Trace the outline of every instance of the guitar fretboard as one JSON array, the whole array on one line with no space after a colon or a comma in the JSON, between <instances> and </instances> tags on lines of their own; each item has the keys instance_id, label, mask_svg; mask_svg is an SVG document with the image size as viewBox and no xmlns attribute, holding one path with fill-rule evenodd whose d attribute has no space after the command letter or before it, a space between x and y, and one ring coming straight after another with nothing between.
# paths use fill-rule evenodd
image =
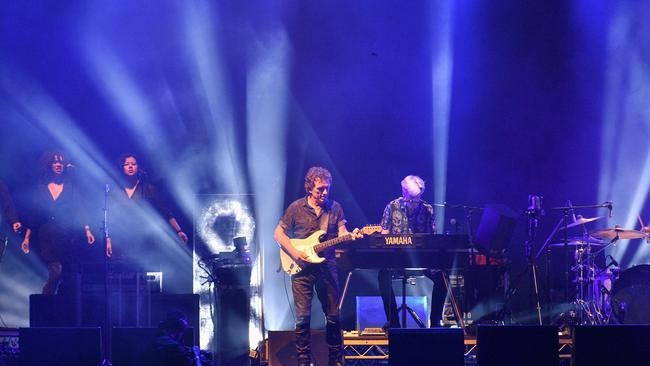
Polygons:
<instances>
[{"instance_id":1,"label":"guitar fretboard","mask_svg":"<svg viewBox=\"0 0 650 366\"><path fill-rule=\"evenodd\" d=\"M352 239L352 235L350 234L346 234L346 235L325 241L315 245L314 247L314 251L318 253L328 248L329 247L348 241Z\"/></svg>"}]
</instances>

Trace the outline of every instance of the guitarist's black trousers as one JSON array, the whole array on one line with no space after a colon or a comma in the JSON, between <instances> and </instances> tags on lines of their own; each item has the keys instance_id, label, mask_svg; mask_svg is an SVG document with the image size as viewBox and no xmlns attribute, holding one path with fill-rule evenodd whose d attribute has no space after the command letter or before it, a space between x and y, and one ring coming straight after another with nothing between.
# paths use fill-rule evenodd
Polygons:
<instances>
[{"instance_id":1,"label":"guitarist's black trousers","mask_svg":"<svg viewBox=\"0 0 650 366\"><path fill-rule=\"evenodd\" d=\"M299 364L309 365L311 361L310 323L312 302L315 290L319 300L323 306L323 311L326 317L326 340L329 351L329 363L333 364L342 361L342 337L340 319L338 309L339 294L338 277L335 260L329 259L319 264L309 264L300 272L292 276L292 289L296 313L296 346Z\"/></svg>"}]
</instances>

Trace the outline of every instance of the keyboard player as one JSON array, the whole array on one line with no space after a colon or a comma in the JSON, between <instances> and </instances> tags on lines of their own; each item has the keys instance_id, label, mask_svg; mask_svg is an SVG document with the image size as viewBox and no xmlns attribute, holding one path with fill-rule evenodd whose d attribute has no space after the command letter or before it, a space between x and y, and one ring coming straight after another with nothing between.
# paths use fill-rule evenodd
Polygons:
<instances>
[{"instance_id":1,"label":"keyboard player","mask_svg":"<svg viewBox=\"0 0 650 366\"><path fill-rule=\"evenodd\" d=\"M402 196L388 203L384 210L381 222L382 234L400 234L435 233L435 217L433 206L422 199L425 188L425 183L423 179L414 175L409 175L401 181ZM392 286L393 275L399 271L388 268L380 270L378 275L379 287L389 327L400 327L399 316ZM429 268L422 273L433 281L434 286L431 298L431 310L430 321L432 327L440 326L446 294L441 272Z\"/></svg>"}]
</instances>

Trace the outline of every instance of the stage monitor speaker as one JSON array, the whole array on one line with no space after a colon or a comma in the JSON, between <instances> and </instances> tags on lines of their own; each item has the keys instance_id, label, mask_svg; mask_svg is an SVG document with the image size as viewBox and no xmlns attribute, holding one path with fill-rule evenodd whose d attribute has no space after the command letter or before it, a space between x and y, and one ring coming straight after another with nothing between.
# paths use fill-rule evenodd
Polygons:
<instances>
[{"instance_id":1,"label":"stage monitor speaker","mask_svg":"<svg viewBox=\"0 0 650 366\"><path fill-rule=\"evenodd\" d=\"M534 366L550 366L559 364L559 338L557 326L507 326L479 325L477 332L477 358L480 366L517 366L521 365Z\"/></svg>"},{"instance_id":2,"label":"stage monitor speaker","mask_svg":"<svg viewBox=\"0 0 650 366\"><path fill-rule=\"evenodd\" d=\"M147 358L152 350L157 338L160 334L159 328L132 328L128 327L122 328L117 327L112 329L111 356L112 366L136 366L147 365ZM184 338L184 344L189 346L194 344L194 328L186 328Z\"/></svg>"},{"instance_id":3,"label":"stage monitor speaker","mask_svg":"<svg viewBox=\"0 0 650 366\"><path fill-rule=\"evenodd\" d=\"M123 296L110 296L111 306L111 326L123 326L156 327L169 311L177 310L183 312L188 319L189 326L195 329L194 340L199 345L199 294L153 294L139 300L133 295L127 294ZM30 327L59 327L84 326L89 327L100 326L105 323L105 301L104 296L94 295L83 295L80 302L72 296L58 295L30 295Z\"/></svg>"},{"instance_id":4,"label":"stage monitor speaker","mask_svg":"<svg viewBox=\"0 0 650 366\"><path fill-rule=\"evenodd\" d=\"M266 357L269 366L294 366L298 364L295 345L295 334L292 329L291 331L269 331L267 342ZM328 365L328 350L325 338L325 332L322 330L315 330L311 329L311 336L312 365Z\"/></svg>"},{"instance_id":5,"label":"stage monitor speaker","mask_svg":"<svg viewBox=\"0 0 650 366\"><path fill-rule=\"evenodd\" d=\"M627 365L650 365L650 325L609 325L605 326L576 326L573 340L574 366Z\"/></svg>"},{"instance_id":6,"label":"stage monitor speaker","mask_svg":"<svg viewBox=\"0 0 650 366\"><path fill-rule=\"evenodd\" d=\"M464 366L464 335L462 329L456 328L433 328L411 329L391 328L389 331L389 365L394 366L415 366L419 365L426 366Z\"/></svg>"},{"instance_id":7,"label":"stage monitor speaker","mask_svg":"<svg viewBox=\"0 0 650 366\"><path fill-rule=\"evenodd\" d=\"M487 254L499 254L504 249L506 249L512 237L519 215L507 206L500 204L494 204L490 205L486 205L479 223L474 240L478 245L478 249Z\"/></svg>"},{"instance_id":8,"label":"stage monitor speaker","mask_svg":"<svg viewBox=\"0 0 650 366\"><path fill-rule=\"evenodd\" d=\"M60 366L81 365L96 366L101 364L102 357L101 352L101 328L56 328L45 327L41 328L19 328L20 366Z\"/></svg>"}]
</instances>

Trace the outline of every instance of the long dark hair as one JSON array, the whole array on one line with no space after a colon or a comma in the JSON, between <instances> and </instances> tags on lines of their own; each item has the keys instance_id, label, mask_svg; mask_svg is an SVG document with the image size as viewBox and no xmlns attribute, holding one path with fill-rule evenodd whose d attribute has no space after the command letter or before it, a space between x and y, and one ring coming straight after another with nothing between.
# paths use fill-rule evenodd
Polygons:
<instances>
[{"instance_id":1,"label":"long dark hair","mask_svg":"<svg viewBox=\"0 0 650 366\"><path fill-rule=\"evenodd\" d=\"M127 158L131 157L135 159L138 166L138 170L137 177L141 182L147 180L147 172L143 169L141 160L136 154L130 153L125 153L120 156L120 158L117 162L118 171L119 171L120 182L123 186L126 183L124 171L123 168L124 168L124 164Z\"/></svg>"}]
</instances>

